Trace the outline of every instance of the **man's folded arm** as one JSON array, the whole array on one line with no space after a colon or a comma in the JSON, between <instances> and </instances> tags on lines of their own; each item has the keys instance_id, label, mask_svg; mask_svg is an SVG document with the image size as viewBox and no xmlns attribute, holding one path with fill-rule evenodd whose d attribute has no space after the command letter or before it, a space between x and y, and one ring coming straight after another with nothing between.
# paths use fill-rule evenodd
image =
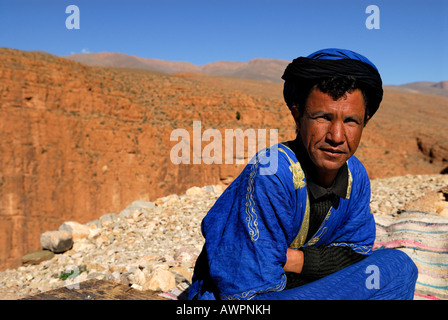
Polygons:
<instances>
[{"instance_id":1,"label":"man's folded arm","mask_svg":"<svg viewBox=\"0 0 448 320\"><path fill-rule=\"evenodd\" d=\"M289 245L288 233L290 233L292 215L291 196L285 198L285 194L294 192L294 187L291 182L291 190L281 182L288 178L292 181L290 176L279 178L276 174L271 175L261 175L254 171L247 181L246 193L238 193L238 199L234 198L233 210L238 210L238 214L231 214L221 232L215 249L209 254L210 275L219 292L222 299L249 299L255 295L266 292L283 290L286 284L286 277L283 268L286 261L286 252ZM290 173L289 168L277 174ZM211 215L208 219L214 219Z\"/></svg>"},{"instance_id":2,"label":"man's folded arm","mask_svg":"<svg viewBox=\"0 0 448 320\"><path fill-rule=\"evenodd\" d=\"M298 250L296 249L287 249L287 261L284 267L285 272L292 272L300 274L306 278L316 280L329 275L364 259L366 256L358 253L347 247L341 247L333 246L331 247L325 246L319 247L305 247Z\"/></svg>"},{"instance_id":3,"label":"man's folded arm","mask_svg":"<svg viewBox=\"0 0 448 320\"><path fill-rule=\"evenodd\" d=\"M328 246L314 247L302 247L304 261L301 273L304 277L318 279L329 275L364 259L367 256L356 252L349 247Z\"/></svg>"}]
</instances>

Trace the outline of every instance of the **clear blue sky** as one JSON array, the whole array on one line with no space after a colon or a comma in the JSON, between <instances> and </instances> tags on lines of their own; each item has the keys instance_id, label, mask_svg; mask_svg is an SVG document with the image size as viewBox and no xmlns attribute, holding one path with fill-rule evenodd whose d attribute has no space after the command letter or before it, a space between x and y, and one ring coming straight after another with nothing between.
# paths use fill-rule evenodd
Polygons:
<instances>
[{"instance_id":1,"label":"clear blue sky","mask_svg":"<svg viewBox=\"0 0 448 320\"><path fill-rule=\"evenodd\" d=\"M448 0L279 0L114 0L27 0L0 0L0 46L25 50L42 50L58 55L86 52L117 52L144 57L204 64L221 60L244 61L259 57L291 60L325 47L347 48L365 55L378 66L385 84L401 84L416 81L435 81L448 80ZM64 10L71 4L77 5L80 11L80 29L67 30L65 22L68 15ZM368 5L376 5L379 9L379 29L367 29L365 23L370 14L365 12Z\"/></svg>"}]
</instances>

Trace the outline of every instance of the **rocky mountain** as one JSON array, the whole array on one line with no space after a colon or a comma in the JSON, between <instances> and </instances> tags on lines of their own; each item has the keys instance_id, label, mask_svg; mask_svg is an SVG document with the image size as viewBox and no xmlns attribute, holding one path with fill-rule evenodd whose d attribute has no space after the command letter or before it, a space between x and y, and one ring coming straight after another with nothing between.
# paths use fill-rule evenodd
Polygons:
<instances>
[{"instance_id":1,"label":"rocky mountain","mask_svg":"<svg viewBox=\"0 0 448 320\"><path fill-rule=\"evenodd\" d=\"M101 53L94 53L74 54L62 57L90 66L107 66L114 67L131 68L156 71L170 74L182 72L197 73L201 73L213 75L227 76L236 78L249 79L278 83L283 83L281 77L285 68L290 61L278 59L269 59L259 58L253 59L247 62L225 61L219 61L202 65L195 65L189 62L183 62L169 61L158 59L150 59L119 53L103 52ZM448 97L448 81L433 82L427 81L415 82L400 85L386 85L385 88L404 92L430 94Z\"/></svg>"},{"instance_id":2,"label":"rocky mountain","mask_svg":"<svg viewBox=\"0 0 448 320\"><path fill-rule=\"evenodd\" d=\"M253 59L248 62L220 61L203 65L197 65L187 62L176 62L157 59L151 59L118 53L102 52L104 53L98 53L75 54L63 57L86 65L95 66L107 66L132 68L156 71L167 73L186 72L197 72L215 75L219 75L273 82L282 82L281 77L285 68L289 62L285 60L275 59L265 59L261 58Z\"/></svg>"},{"instance_id":3,"label":"rocky mountain","mask_svg":"<svg viewBox=\"0 0 448 320\"><path fill-rule=\"evenodd\" d=\"M18 265L23 254L39 249L39 235L48 230L55 229L65 221L89 222L105 214L117 212L136 200L149 201L172 194L181 194L190 187L219 184L225 187L235 178L248 161L249 153L247 146L243 155L237 155L233 139L226 150L223 140L221 153L234 151L230 163L207 163L207 159L218 156L209 151L215 138L225 137L225 129L245 131L251 127L261 137L262 129L267 131L266 144L270 144L269 129L278 129L278 141L294 139L295 132L292 118L282 99L282 84L278 83L187 72L171 74L133 68L101 67L86 66L70 60L39 52L28 52L2 48L0 52L0 215L0 269ZM386 90L383 105L366 128L364 138L357 155L364 163L371 178L417 174L437 174L448 166L448 160L446 121L448 117L448 98L437 96ZM188 163L176 164L172 161L173 150L181 141L185 142L183 150L189 150ZM199 165L192 163L202 155Z\"/></svg>"},{"instance_id":4,"label":"rocky mountain","mask_svg":"<svg viewBox=\"0 0 448 320\"><path fill-rule=\"evenodd\" d=\"M150 59L118 53L103 52L101 53L73 54L69 56L63 56L63 58L91 66L105 66L140 69L156 71L167 73L182 72L182 71L189 72L198 72L199 70L198 66L188 62L175 62L156 59Z\"/></svg>"},{"instance_id":5,"label":"rocky mountain","mask_svg":"<svg viewBox=\"0 0 448 320\"><path fill-rule=\"evenodd\" d=\"M421 82L414 82L406 84L400 85L394 85L386 86L386 88L397 90L405 92L422 93L427 94L438 95L448 97L448 81L433 82L427 81Z\"/></svg>"}]
</instances>

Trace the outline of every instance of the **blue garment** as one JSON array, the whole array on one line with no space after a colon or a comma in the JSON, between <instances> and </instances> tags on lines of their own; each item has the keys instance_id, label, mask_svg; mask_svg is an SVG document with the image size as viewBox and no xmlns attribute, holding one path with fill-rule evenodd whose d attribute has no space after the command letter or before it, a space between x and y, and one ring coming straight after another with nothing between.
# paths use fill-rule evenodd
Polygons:
<instances>
[{"instance_id":1,"label":"blue garment","mask_svg":"<svg viewBox=\"0 0 448 320\"><path fill-rule=\"evenodd\" d=\"M272 292L255 296L252 300L369 300L412 300L414 295L414 291L418 273L417 268L410 258L404 252L393 249L380 249L375 251L365 259L346 268L336 272L328 276L302 286L278 292Z\"/></svg>"},{"instance_id":2,"label":"blue garment","mask_svg":"<svg viewBox=\"0 0 448 320\"><path fill-rule=\"evenodd\" d=\"M189 290L189 298L206 299L242 299L263 298L263 294L270 292L269 299L274 298L274 294L282 292L282 299L288 299L288 292L293 289L283 291L286 284L286 277L283 267L286 262L286 248L299 248L303 246L348 246L360 254L371 255L375 236L375 223L369 207L370 197L370 183L365 169L356 157L352 156L347 162L349 174L347 197L341 199L337 208L331 208L317 232L305 243L309 221L310 209L305 176L300 164L294 152L284 145L279 144L259 152L215 203L202 222L201 229L206 242L196 265L192 284ZM272 161L278 162L273 166Z\"/></svg>"}]
</instances>

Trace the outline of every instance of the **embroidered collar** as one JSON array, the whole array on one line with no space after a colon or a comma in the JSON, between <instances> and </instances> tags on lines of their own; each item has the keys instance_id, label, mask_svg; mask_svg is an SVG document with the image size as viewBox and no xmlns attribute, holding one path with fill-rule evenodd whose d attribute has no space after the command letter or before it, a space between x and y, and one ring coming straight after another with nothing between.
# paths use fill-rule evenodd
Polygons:
<instances>
[{"instance_id":1,"label":"embroidered collar","mask_svg":"<svg viewBox=\"0 0 448 320\"><path fill-rule=\"evenodd\" d=\"M336 177L331 186L327 188L320 185L316 182L317 180L314 173L313 164L309 157L307 152L298 137L295 140L286 142L285 144L294 151L305 173L307 185L310 192L314 199L318 199L322 197L334 194L335 195L342 198L347 198L348 178L348 167L346 163L340 168Z\"/></svg>"}]
</instances>

